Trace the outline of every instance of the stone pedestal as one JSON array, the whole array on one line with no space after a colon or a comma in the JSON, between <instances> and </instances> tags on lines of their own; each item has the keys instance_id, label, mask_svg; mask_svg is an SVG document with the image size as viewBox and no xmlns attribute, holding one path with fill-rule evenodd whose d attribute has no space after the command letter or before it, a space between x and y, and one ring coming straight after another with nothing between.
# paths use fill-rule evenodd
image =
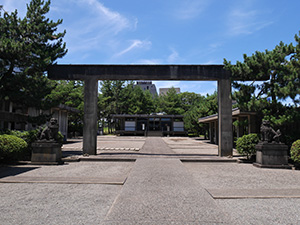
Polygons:
<instances>
[{"instance_id":1,"label":"stone pedestal","mask_svg":"<svg viewBox=\"0 0 300 225\"><path fill-rule=\"evenodd\" d=\"M256 156L256 163L252 164L255 166L263 168L291 168L288 164L288 146L284 144L280 143L259 142L256 146L256 151L257 149Z\"/></svg>"},{"instance_id":2,"label":"stone pedestal","mask_svg":"<svg viewBox=\"0 0 300 225\"><path fill-rule=\"evenodd\" d=\"M62 156L62 153L61 148L62 144L52 141L37 141L32 144L32 151L31 162L32 164L47 165L54 165L63 164L63 161L61 160Z\"/></svg>"}]
</instances>

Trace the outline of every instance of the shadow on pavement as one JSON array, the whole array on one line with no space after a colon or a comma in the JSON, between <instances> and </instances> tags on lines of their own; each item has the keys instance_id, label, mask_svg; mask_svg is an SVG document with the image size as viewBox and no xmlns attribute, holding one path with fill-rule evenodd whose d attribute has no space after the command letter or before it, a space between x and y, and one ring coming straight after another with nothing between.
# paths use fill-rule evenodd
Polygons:
<instances>
[{"instance_id":1,"label":"shadow on pavement","mask_svg":"<svg viewBox=\"0 0 300 225\"><path fill-rule=\"evenodd\" d=\"M74 155L83 155L83 152L81 151L71 151L73 150L69 151L62 150L62 156L65 157L71 156Z\"/></svg>"},{"instance_id":2,"label":"shadow on pavement","mask_svg":"<svg viewBox=\"0 0 300 225\"><path fill-rule=\"evenodd\" d=\"M38 168L39 167L12 167L6 166L8 167L0 167L0 179L5 177L18 175Z\"/></svg>"}]
</instances>

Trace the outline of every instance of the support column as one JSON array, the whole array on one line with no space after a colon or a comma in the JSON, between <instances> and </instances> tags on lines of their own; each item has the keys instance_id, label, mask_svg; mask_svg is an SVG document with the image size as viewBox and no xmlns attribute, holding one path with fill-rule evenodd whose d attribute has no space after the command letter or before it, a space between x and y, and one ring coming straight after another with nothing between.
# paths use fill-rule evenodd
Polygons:
<instances>
[{"instance_id":1,"label":"support column","mask_svg":"<svg viewBox=\"0 0 300 225\"><path fill-rule=\"evenodd\" d=\"M85 80L84 89L84 117L83 138L83 154L96 155L97 153L97 112L98 90L98 80L96 79L87 79Z\"/></svg>"},{"instance_id":2,"label":"support column","mask_svg":"<svg viewBox=\"0 0 300 225\"><path fill-rule=\"evenodd\" d=\"M218 80L218 113L219 139L218 148L219 156L232 156L233 141L232 126L232 108L231 87L231 82L229 78L227 79L222 79Z\"/></svg>"}]
</instances>

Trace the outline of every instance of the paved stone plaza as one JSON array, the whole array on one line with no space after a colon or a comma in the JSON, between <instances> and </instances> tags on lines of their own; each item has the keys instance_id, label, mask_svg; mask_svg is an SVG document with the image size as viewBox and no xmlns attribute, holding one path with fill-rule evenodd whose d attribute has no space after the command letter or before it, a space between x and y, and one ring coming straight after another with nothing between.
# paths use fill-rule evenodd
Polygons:
<instances>
[{"instance_id":1,"label":"paved stone plaza","mask_svg":"<svg viewBox=\"0 0 300 225\"><path fill-rule=\"evenodd\" d=\"M220 224L300 224L300 171L279 169L260 169L248 164L237 163L238 155L235 153L233 158L219 158L217 146L209 144L205 141L186 137L128 137L102 136L98 139L97 156L82 156L82 139L74 139L67 144L63 146L63 153L66 164L58 166L38 166L34 165L2 166L0 170L0 194L1 198L0 207L0 224Z\"/></svg>"}]
</instances>

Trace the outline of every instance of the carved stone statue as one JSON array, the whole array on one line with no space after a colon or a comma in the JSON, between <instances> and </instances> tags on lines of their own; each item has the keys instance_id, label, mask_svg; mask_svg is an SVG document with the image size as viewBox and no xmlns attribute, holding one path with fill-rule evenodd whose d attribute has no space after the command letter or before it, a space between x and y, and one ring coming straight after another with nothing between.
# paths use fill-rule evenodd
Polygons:
<instances>
[{"instance_id":1,"label":"carved stone statue","mask_svg":"<svg viewBox=\"0 0 300 225\"><path fill-rule=\"evenodd\" d=\"M51 118L47 126L40 131L39 138L36 142L32 143L32 149L31 162L32 164L43 165L54 165L63 164L62 157L62 153L61 148L62 144L58 142L58 120L55 118Z\"/></svg>"},{"instance_id":2,"label":"carved stone statue","mask_svg":"<svg viewBox=\"0 0 300 225\"><path fill-rule=\"evenodd\" d=\"M51 118L49 123L42 131L40 135L40 140L57 141L58 139L58 128L59 128L57 119L55 118Z\"/></svg>"},{"instance_id":3,"label":"carved stone statue","mask_svg":"<svg viewBox=\"0 0 300 225\"><path fill-rule=\"evenodd\" d=\"M261 140L262 142L266 142L270 143L273 142L280 143L280 141L281 133L279 129L276 131L272 128L269 121L268 120L264 120L260 128L261 134Z\"/></svg>"},{"instance_id":4,"label":"carved stone statue","mask_svg":"<svg viewBox=\"0 0 300 225\"><path fill-rule=\"evenodd\" d=\"M261 140L256 146L256 161L257 162L252 165L262 168L290 168L290 165L288 165L288 146L283 143L280 142L281 133L279 129L276 131L272 128L270 122L266 120L264 120L260 128L261 134Z\"/></svg>"}]
</instances>

